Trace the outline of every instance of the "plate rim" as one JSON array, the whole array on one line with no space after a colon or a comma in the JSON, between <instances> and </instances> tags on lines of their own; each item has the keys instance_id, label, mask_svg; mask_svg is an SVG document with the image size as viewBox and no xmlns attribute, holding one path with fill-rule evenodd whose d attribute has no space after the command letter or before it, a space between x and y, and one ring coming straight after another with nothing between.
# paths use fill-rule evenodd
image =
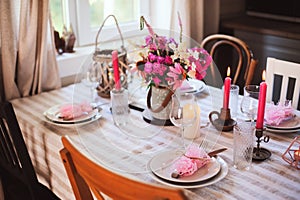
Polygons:
<instances>
[{"instance_id":1,"label":"plate rim","mask_svg":"<svg viewBox=\"0 0 300 200\"><path fill-rule=\"evenodd\" d=\"M299 121L298 125L291 127L279 127L271 125L265 124L266 128L274 130L284 130L282 131L289 130L295 130L300 129L300 112L296 110L295 111L296 113L295 114L296 116L294 117L299 119L296 121Z\"/></svg>"},{"instance_id":2,"label":"plate rim","mask_svg":"<svg viewBox=\"0 0 300 200\"><path fill-rule=\"evenodd\" d=\"M220 171L221 170L221 166L219 162L218 162L216 158L212 157L212 158L217 165L216 168L217 170L215 171L206 178L204 179L199 178L195 180L186 180L178 179L170 177L170 178L163 176L155 171L151 166L151 162L156 158L163 154L168 155L168 158L176 159L176 153L180 151L168 150L170 151L165 151L161 152L150 159L148 163L149 164L149 168L153 174L154 173L157 176L161 178L162 179L173 182L178 183L192 183L201 181L205 181L212 178L217 175ZM157 170L159 170L163 167L158 167ZM200 171L201 169L203 170L205 166L204 167L199 169ZM170 164L175 161L173 159ZM167 165L166 168L168 168ZM194 176L193 174L192 176Z\"/></svg>"},{"instance_id":3,"label":"plate rim","mask_svg":"<svg viewBox=\"0 0 300 200\"><path fill-rule=\"evenodd\" d=\"M45 117L45 120L42 121L45 121L47 123L60 127L64 127L67 128L75 126L80 126L88 124L93 122L101 118L102 116L102 114L98 112L96 115L91 118L88 119L84 121L73 123L60 123L54 122L50 120Z\"/></svg>"},{"instance_id":4,"label":"plate rim","mask_svg":"<svg viewBox=\"0 0 300 200\"><path fill-rule=\"evenodd\" d=\"M150 176L155 180L161 183L172 187L189 189L205 187L216 183L220 181L226 177L229 171L229 167L225 160L221 157L220 156L216 156L217 158L217 160L220 164L221 168L218 174L213 177L212 178L205 181L204 181L189 183L191 185L187 185L189 184L185 182L183 186L182 183L178 183L174 182L172 183L168 181L167 183L165 180L158 177L154 174L152 172L150 168L149 169Z\"/></svg>"},{"instance_id":5,"label":"plate rim","mask_svg":"<svg viewBox=\"0 0 300 200\"><path fill-rule=\"evenodd\" d=\"M204 91L205 87L205 83L201 80L197 80L197 79L190 78L189 80L185 80L189 83L190 82L195 84L198 85L196 84L201 84L201 87L197 88L199 89L195 88L194 90L190 91L182 92L179 87L179 92L186 93L191 93L193 94L202 93L200 92Z\"/></svg>"},{"instance_id":6,"label":"plate rim","mask_svg":"<svg viewBox=\"0 0 300 200\"><path fill-rule=\"evenodd\" d=\"M58 104L54 106L51 107L45 111L44 111L43 115L44 115L46 119L54 123L61 124L76 124L85 122L89 121L93 118L99 114L98 109L96 108L92 111L84 118L79 119L75 120L76 119L70 120L57 120L59 119L55 117L51 117L54 116L48 112L52 109L55 109L59 111L59 108L64 105L73 104L75 104L70 102L68 103L64 103ZM76 104L78 104L77 102Z\"/></svg>"}]
</instances>

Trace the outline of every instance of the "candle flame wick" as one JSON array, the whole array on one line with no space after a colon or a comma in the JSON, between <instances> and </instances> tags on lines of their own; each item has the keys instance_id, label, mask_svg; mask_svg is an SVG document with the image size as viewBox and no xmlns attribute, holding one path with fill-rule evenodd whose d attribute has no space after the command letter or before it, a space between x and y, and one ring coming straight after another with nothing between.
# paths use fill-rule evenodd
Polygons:
<instances>
[{"instance_id":1,"label":"candle flame wick","mask_svg":"<svg viewBox=\"0 0 300 200\"><path fill-rule=\"evenodd\" d=\"M262 75L262 80L265 81L266 79L266 72L267 71L263 70Z\"/></svg>"},{"instance_id":2,"label":"candle flame wick","mask_svg":"<svg viewBox=\"0 0 300 200\"><path fill-rule=\"evenodd\" d=\"M229 78L230 74L230 67L228 65L227 71L227 75Z\"/></svg>"}]
</instances>

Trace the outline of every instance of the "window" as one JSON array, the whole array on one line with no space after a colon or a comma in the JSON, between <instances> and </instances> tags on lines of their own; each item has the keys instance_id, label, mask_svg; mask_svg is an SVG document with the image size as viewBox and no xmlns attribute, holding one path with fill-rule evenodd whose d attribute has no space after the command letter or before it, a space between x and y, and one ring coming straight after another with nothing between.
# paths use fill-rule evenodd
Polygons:
<instances>
[{"instance_id":1,"label":"window","mask_svg":"<svg viewBox=\"0 0 300 200\"><path fill-rule=\"evenodd\" d=\"M118 20L121 30L137 30L139 26L139 19L140 15L149 16L149 0L50 0L51 12L54 28L61 33L65 24L68 29L71 27L75 33L77 45L81 46L94 44L97 32L103 21L109 14L114 14ZM111 36L116 35L117 31L113 20L108 20L105 25L101 33L101 40L106 40L110 38L104 36Z\"/></svg>"}]
</instances>

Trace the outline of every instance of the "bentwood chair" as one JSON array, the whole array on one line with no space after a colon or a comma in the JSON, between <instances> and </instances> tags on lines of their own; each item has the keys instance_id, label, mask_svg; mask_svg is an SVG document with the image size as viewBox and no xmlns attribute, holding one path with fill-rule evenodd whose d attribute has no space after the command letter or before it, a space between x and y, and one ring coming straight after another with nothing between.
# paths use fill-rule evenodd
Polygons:
<instances>
[{"instance_id":1,"label":"bentwood chair","mask_svg":"<svg viewBox=\"0 0 300 200\"><path fill-rule=\"evenodd\" d=\"M300 93L300 63L296 63L288 61L277 59L268 56L266 66L266 82L268 86L267 93L267 101L277 103L278 101L283 102L286 100L292 100L292 107L300 111L300 103L299 99Z\"/></svg>"},{"instance_id":2,"label":"bentwood chair","mask_svg":"<svg viewBox=\"0 0 300 200\"><path fill-rule=\"evenodd\" d=\"M54 200L59 199L54 193L45 186L38 181L32 162L25 143L12 105L10 102L6 101L4 102L0 102L0 177L2 184L4 194L4 198L8 200L20 199L37 200Z\"/></svg>"},{"instance_id":3,"label":"bentwood chair","mask_svg":"<svg viewBox=\"0 0 300 200\"><path fill-rule=\"evenodd\" d=\"M136 200L134 199L153 200L180 200L187 199L184 194L183 190L155 185L136 181L115 173L97 164L82 154L71 142L67 136L63 136L62 140L64 148L60 151L61 157L77 200L92 200L94 195L98 199L104 199L103 194L113 199L129 199Z\"/></svg>"},{"instance_id":4,"label":"bentwood chair","mask_svg":"<svg viewBox=\"0 0 300 200\"><path fill-rule=\"evenodd\" d=\"M246 43L240 39L233 36L221 34L214 34L206 37L201 43L201 47L207 50L213 58L213 62L207 72L207 76L204 80L210 85L219 87L223 85L223 81L227 73L227 69L229 65L231 71L230 75L232 78L232 84L237 84L240 88L240 92L242 92L245 85L251 84L253 77L258 61L254 59L252 51Z\"/></svg>"}]
</instances>

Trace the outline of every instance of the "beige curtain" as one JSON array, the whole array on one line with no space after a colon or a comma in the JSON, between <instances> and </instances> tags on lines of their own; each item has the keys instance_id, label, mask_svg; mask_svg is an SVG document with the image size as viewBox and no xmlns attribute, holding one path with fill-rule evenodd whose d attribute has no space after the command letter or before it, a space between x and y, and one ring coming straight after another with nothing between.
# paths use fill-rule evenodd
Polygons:
<instances>
[{"instance_id":1,"label":"beige curtain","mask_svg":"<svg viewBox=\"0 0 300 200\"><path fill-rule=\"evenodd\" d=\"M180 29L178 23L177 11L179 12L181 17L183 28L183 35L186 39L190 38L194 40L198 43L202 42L203 37L204 19L204 0L162 0L164 1L158 0L152 0L151 3L150 11L151 18L151 22L153 26L159 29L167 29L173 32L179 33Z\"/></svg>"},{"instance_id":2,"label":"beige curtain","mask_svg":"<svg viewBox=\"0 0 300 200\"><path fill-rule=\"evenodd\" d=\"M1 100L5 99L9 100L15 98L28 96L54 89L59 88L61 85L58 68L56 60L56 53L53 38L53 32L50 23L49 0L43 0L1 1L0 2L0 23L1 37L0 41L1 48L0 55L1 57L0 62L1 91Z\"/></svg>"}]
</instances>

